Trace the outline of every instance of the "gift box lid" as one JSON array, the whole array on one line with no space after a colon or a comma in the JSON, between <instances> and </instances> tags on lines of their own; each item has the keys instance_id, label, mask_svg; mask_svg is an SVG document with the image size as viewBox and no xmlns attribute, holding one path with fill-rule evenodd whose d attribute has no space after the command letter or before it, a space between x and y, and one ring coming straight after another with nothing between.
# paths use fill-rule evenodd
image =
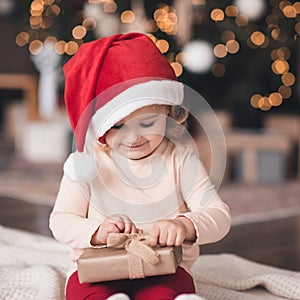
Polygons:
<instances>
[{"instance_id":1,"label":"gift box lid","mask_svg":"<svg viewBox=\"0 0 300 300\"><path fill-rule=\"evenodd\" d=\"M85 249L83 253L77 261L79 281L82 283L87 282L97 282L115 280L130 278L129 270L130 268L126 249L106 248L99 249L95 248L88 248L90 249ZM159 260L157 264L150 264L146 262L142 262L143 266L144 277L176 273L175 272L182 259L182 250L180 246L178 247L157 247L153 249L158 253Z\"/></svg>"}]
</instances>

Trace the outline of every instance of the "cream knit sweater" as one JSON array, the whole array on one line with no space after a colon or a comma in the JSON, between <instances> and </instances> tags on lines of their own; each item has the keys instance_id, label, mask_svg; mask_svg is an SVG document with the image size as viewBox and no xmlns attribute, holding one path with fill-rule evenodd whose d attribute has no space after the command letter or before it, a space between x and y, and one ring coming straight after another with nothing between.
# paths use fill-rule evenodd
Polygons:
<instances>
[{"instance_id":1,"label":"cream knit sweater","mask_svg":"<svg viewBox=\"0 0 300 300\"><path fill-rule=\"evenodd\" d=\"M231 220L228 207L220 198L210 181L206 172L194 151L188 146L175 146L165 139L150 157L134 161L112 154L110 149L95 146L95 156L98 167L98 178L92 182L84 184L79 184L63 177L55 205L50 218L50 227L56 239L72 247L71 257L73 264L70 274L76 269L76 261L84 248L93 247L90 243L92 236L106 216L118 213L125 214L146 234L157 219L171 219L183 214L193 222L197 235L197 241L192 245L183 245L183 260L181 264L188 272L199 254L199 245L217 241L224 237L229 230Z\"/></svg>"}]
</instances>

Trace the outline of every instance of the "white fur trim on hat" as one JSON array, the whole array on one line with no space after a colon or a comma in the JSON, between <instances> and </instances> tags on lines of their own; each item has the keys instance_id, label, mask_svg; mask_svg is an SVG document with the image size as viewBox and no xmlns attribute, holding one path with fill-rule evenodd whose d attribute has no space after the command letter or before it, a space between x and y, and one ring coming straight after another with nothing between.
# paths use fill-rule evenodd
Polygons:
<instances>
[{"instance_id":1,"label":"white fur trim on hat","mask_svg":"<svg viewBox=\"0 0 300 300\"><path fill-rule=\"evenodd\" d=\"M136 110L143 107L155 104L166 105L172 105L174 106L179 105L183 102L184 94L183 90L184 88L183 84L177 81L171 80L152 80L147 82L134 85L118 95L95 112L92 118L87 134L94 137L95 141L102 136L112 127L118 122Z\"/></svg>"}]
</instances>

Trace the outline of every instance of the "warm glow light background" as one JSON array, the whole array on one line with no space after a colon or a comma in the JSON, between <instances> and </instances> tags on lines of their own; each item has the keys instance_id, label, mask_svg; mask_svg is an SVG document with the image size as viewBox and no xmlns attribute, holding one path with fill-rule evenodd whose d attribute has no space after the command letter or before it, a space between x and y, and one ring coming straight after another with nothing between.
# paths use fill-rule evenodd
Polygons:
<instances>
[{"instance_id":1,"label":"warm glow light background","mask_svg":"<svg viewBox=\"0 0 300 300\"><path fill-rule=\"evenodd\" d=\"M218 1L192 0L194 29L199 30L204 23L203 18L207 17L206 23L214 24L220 33L219 40L214 43L196 39L174 50L170 44L170 39L178 34L179 27L178 20L178 13L173 5L162 2L158 4L151 17L146 19L144 23L144 30L155 43L162 53L167 56L178 77L185 76L184 72L196 73L200 74L209 71L214 78L221 78L228 75L228 69L231 63L225 63L226 59L233 60L232 56L240 55L241 48L246 46L257 51L264 49L267 57L273 61L269 66L269 71L281 79L263 91L257 90L248 95L245 101L254 108L266 111L279 106L293 96L293 87L296 82L295 67L291 68L290 60L292 53L289 40L294 40L296 46L300 32L300 2L281 1L277 0L261 1ZM58 17L63 14L63 0L34 0L30 3L28 24L16 37L16 44L21 47L28 46L29 52L33 55L37 55L44 47L53 48L57 54L70 56L74 55L86 38L89 32L93 32L97 25L97 19L87 16L80 9L77 13L77 23L73 26L69 39L61 39L58 33L54 34L50 33ZM113 0L89 0L89 3L101 4L104 14L114 14L118 11L119 21L124 24L135 23L136 15L132 9L118 10L118 3ZM283 21L289 23L290 33L282 26ZM264 13L263 21L257 22L258 15ZM265 13L263 2L268 3L269 7ZM171 38L162 38L158 31ZM245 7L250 11L248 15L244 13ZM203 65L203 61L208 63Z\"/></svg>"}]
</instances>

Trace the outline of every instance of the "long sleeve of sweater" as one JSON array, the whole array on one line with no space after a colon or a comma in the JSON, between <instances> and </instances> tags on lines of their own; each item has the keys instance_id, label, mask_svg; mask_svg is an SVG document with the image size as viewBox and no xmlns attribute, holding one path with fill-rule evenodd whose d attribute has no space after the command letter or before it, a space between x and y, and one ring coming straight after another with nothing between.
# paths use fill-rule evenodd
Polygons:
<instances>
[{"instance_id":1,"label":"long sleeve of sweater","mask_svg":"<svg viewBox=\"0 0 300 300\"><path fill-rule=\"evenodd\" d=\"M49 226L55 238L61 242L69 245L74 248L83 248L92 247L90 242L92 236L100 225L100 221L87 216L90 203L89 198L89 190L87 185L73 182L65 177L63 177L57 197L56 202L50 217Z\"/></svg>"},{"instance_id":2,"label":"long sleeve of sweater","mask_svg":"<svg viewBox=\"0 0 300 300\"><path fill-rule=\"evenodd\" d=\"M181 190L182 196L188 208L188 212L181 215L183 215L191 220L194 225L197 237L196 244L205 244L215 242L223 238L229 231L231 222L231 218L228 206L222 201L215 188L211 182L204 167L195 154L189 153L183 164L180 180Z\"/></svg>"}]
</instances>

